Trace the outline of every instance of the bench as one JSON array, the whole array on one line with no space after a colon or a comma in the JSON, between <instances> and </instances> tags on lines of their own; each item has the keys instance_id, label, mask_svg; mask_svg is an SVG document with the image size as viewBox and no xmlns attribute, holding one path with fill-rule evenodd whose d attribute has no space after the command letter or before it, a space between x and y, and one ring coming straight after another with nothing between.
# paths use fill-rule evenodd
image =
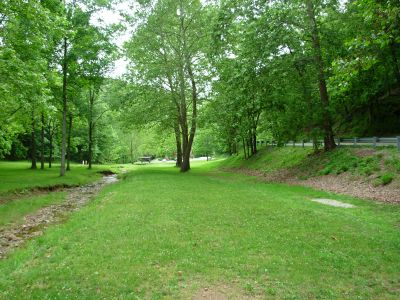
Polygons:
<instances>
[{"instance_id":1,"label":"bench","mask_svg":"<svg viewBox=\"0 0 400 300\"><path fill-rule=\"evenodd\" d=\"M139 160L141 163L146 163L144 162L151 163L152 158L150 157L140 157Z\"/></svg>"}]
</instances>

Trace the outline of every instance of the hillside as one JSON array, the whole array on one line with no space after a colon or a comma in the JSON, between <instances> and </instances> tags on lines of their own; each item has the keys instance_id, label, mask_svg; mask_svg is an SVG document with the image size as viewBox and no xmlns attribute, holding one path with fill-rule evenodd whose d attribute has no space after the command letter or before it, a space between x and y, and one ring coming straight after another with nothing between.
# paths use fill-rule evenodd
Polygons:
<instances>
[{"instance_id":1,"label":"hillside","mask_svg":"<svg viewBox=\"0 0 400 300\"><path fill-rule=\"evenodd\" d=\"M247 160L240 156L231 157L221 163L221 168L257 176L267 181L303 185L334 192L352 195L358 197L387 202L400 203L400 152L394 148L349 148L340 148L330 152L322 152L314 153L312 148L284 147L282 148L269 148L263 149L256 155Z\"/></svg>"}]
</instances>

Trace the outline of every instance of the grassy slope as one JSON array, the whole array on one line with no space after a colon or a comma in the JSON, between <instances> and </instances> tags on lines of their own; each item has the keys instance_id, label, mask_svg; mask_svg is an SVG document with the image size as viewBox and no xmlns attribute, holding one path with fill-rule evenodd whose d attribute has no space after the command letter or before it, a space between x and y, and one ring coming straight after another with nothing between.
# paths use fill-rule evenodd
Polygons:
<instances>
[{"instance_id":1,"label":"grassy slope","mask_svg":"<svg viewBox=\"0 0 400 300\"><path fill-rule=\"evenodd\" d=\"M400 153L397 149L391 148L352 148L350 147L340 148L328 153L323 153L313 154L312 148L288 147L278 148L274 148L262 149L257 155L245 161L241 155L229 158L221 163L221 167L228 168L245 168L252 169L268 173L285 169L291 170L297 177L302 178L332 174L339 174L348 172L355 176L367 178L377 185L390 183L393 180L398 185L400 181ZM388 179L389 177L389 182L383 182Z\"/></svg>"},{"instance_id":2,"label":"grassy slope","mask_svg":"<svg viewBox=\"0 0 400 300\"><path fill-rule=\"evenodd\" d=\"M254 156L247 160L244 159L242 155L233 156L225 160L220 162L220 167L235 168L239 168L243 167L258 170L265 172L270 172L285 168L290 168L298 165L304 161L308 155L312 153L312 148L305 148L295 147L297 148L289 147L284 147L282 148L271 148L263 149L259 150L258 154Z\"/></svg>"},{"instance_id":3,"label":"grassy slope","mask_svg":"<svg viewBox=\"0 0 400 300\"><path fill-rule=\"evenodd\" d=\"M190 298L198 289L224 283L251 295L259 294L268 298L303 299L396 299L400 290L400 237L398 229L400 216L400 207L335 196L305 188L256 182L253 178L235 174L212 172L213 162L185 174L179 174L175 169L145 166L126 176L124 181L104 189L96 201L72 216L68 222L50 228L45 235L28 243L26 247L17 251L7 259L0 262L0 299L167 299ZM327 197L344 200L358 206L354 209L344 209L326 206L308 200L314 197Z\"/></svg>"}]
</instances>

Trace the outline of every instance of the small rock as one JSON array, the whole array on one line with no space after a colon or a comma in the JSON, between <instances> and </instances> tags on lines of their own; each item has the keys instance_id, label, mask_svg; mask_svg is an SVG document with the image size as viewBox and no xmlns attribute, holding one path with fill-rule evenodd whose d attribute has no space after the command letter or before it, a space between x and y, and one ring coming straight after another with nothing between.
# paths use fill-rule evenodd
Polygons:
<instances>
[{"instance_id":1,"label":"small rock","mask_svg":"<svg viewBox=\"0 0 400 300\"><path fill-rule=\"evenodd\" d=\"M17 239L15 235L10 233L11 234L8 234L5 236L8 241L12 241Z\"/></svg>"}]
</instances>

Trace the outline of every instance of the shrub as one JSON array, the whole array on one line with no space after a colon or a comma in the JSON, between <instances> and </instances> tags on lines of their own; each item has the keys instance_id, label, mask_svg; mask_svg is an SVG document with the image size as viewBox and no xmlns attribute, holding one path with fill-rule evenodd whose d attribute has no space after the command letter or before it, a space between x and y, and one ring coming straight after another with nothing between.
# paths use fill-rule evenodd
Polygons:
<instances>
[{"instance_id":1,"label":"shrub","mask_svg":"<svg viewBox=\"0 0 400 300\"><path fill-rule=\"evenodd\" d=\"M342 165L338 167L336 171L337 176L338 175L345 172L349 170L349 167L346 165Z\"/></svg>"},{"instance_id":2,"label":"shrub","mask_svg":"<svg viewBox=\"0 0 400 300\"><path fill-rule=\"evenodd\" d=\"M326 166L322 171L321 169L320 174L323 175L327 175L331 173L332 171L332 166Z\"/></svg>"},{"instance_id":3,"label":"shrub","mask_svg":"<svg viewBox=\"0 0 400 300\"><path fill-rule=\"evenodd\" d=\"M400 173L400 160L394 157L391 158L385 161L385 165L390 168L399 173Z\"/></svg>"},{"instance_id":4,"label":"shrub","mask_svg":"<svg viewBox=\"0 0 400 300\"><path fill-rule=\"evenodd\" d=\"M387 173L383 175L382 175L380 179L381 179L383 185L387 185L387 184L391 183L394 177L393 174Z\"/></svg>"}]
</instances>

